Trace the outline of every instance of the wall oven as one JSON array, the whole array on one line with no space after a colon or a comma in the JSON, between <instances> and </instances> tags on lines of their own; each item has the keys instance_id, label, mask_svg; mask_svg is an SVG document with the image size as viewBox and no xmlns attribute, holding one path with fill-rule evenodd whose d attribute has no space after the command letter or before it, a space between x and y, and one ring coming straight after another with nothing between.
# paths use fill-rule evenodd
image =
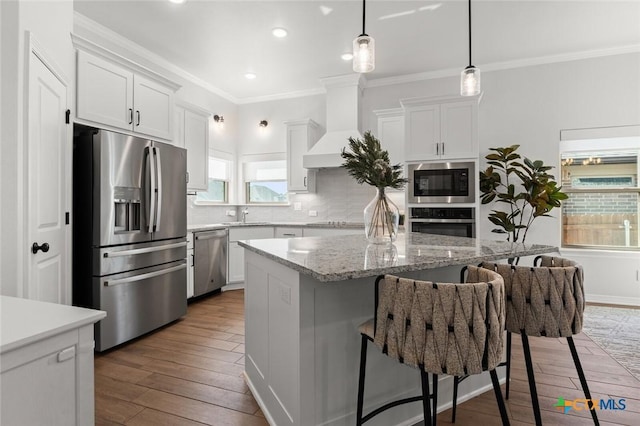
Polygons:
<instances>
[{"instance_id":1,"label":"wall oven","mask_svg":"<svg viewBox=\"0 0 640 426\"><path fill-rule=\"evenodd\" d=\"M410 209L410 231L415 232L464 237L475 238L475 208L418 208L414 207Z\"/></svg>"},{"instance_id":2,"label":"wall oven","mask_svg":"<svg viewBox=\"0 0 640 426\"><path fill-rule=\"evenodd\" d=\"M428 203L475 203L475 162L441 162L437 163L408 164L409 188L408 202L417 204Z\"/></svg>"}]
</instances>

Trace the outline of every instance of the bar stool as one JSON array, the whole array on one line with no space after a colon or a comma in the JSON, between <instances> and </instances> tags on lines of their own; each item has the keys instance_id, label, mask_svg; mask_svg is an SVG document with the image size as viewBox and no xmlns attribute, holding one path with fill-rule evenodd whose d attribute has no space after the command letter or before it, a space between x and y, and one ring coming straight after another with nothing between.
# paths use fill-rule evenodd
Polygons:
<instances>
[{"instance_id":1,"label":"bar stool","mask_svg":"<svg viewBox=\"0 0 640 426\"><path fill-rule=\"evenodd\" d=\"M473 266L468 266L467 283L438 283L401 278L392 275L378 276L375 285L375 305L374 318L362 324L359 328L361 335L361 350L357 410L357 426L388 409L409 402L422 401L425 424L435 426L437 414L437 382L439 374L459 375L476 374L489 370L503 425L510 425L495 369L502 356L505 314L504 288L503 279L495 272ZM419 369L421 375L422 395L390 402L363 416L363 410L367 347L368 342L372 342L386 355L400 363ZM432 374L433 394L429 391L428 374Z\"/></svg>"},{"instance_id":2,"label":"bar stool","mask_svg":"<svg viewBox=\"0 0 640 426\"><path fill-rule=\"evenodd\" d=\"M481 264L482 267L498 272L504 279L506 299L506 324L507 334L516 333L521 335L531 397L536 425L542 424L528 336L545 337L566 337L585 397L589 402L590 412L595 425L599 425L597 415L572 336L579 333L582 328L584 307L583 268L575 262L565 258L548 256L538 256L534 261L535 266L540 259L540 266L529 267L485 262ZM507 371L510 371L510 339L507 339ZM454 381L454 414L456 405L457 381Z\"/></svg>"}]
</instances>

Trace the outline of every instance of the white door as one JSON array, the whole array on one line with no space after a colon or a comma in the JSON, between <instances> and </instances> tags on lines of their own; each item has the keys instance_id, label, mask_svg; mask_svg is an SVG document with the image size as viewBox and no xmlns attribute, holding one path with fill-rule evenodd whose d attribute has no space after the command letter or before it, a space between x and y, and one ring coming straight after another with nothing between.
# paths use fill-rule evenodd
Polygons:
<instances>
[{"instance_id":1,"label":"white door","mask_svg":"<svg viewBox=\"0 0 640 426\"><path fill-rule=\"evenodd\" d=\"M71 303L68 299L71 278L67 275L67 245L68 235L65 222L65 212L70 194L70 186L67 179L68 155L68 126L65 122L65 114L67 107L67 93L65 84L32 52L30 56L29 79L28 146L28 171L27 239L28 275L26 296L31 299L59 303ZM41 247L33 254L36 246Z\"/></svg>"}]
</instances>

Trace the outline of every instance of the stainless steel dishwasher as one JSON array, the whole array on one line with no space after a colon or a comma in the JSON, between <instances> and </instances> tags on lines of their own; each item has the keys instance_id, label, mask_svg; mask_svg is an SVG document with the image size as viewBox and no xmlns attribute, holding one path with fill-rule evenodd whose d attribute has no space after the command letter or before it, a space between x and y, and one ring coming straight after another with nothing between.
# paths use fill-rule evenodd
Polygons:
<instances>
[{"instance_id":1,"label":"stainless steel dishwasher","mask_svg":"<svg viewBox=\"0 0 640 426\"><path fill-rule=\"evenodd\" d=\"M228 230L226 229L219 229L196 232L194 234L194 296L198 296L218 289L226 284L227 270L227 260Z\"/></svg>"}]
</instances>

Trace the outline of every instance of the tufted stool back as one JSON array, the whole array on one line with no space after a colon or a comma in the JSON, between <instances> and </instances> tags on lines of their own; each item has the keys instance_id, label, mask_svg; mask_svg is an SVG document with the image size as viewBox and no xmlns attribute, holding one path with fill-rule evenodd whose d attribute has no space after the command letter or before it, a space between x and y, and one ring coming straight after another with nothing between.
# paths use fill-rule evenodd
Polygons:
<instances>
[{"instance_id":1,"label":"tufted stool back","mask_svg":"<svg viewBox=\"0 0 640 426\"><path fill-rule=\"evenodd\" d=\"M379 282L375 323L374 342L384 353L398 361L434 374L448 374L452 375L477 374L487 370L493 370L500 361L502 355L505 314L503 280L500 275L490 270L470 266L466 284L458 283L438 283L419 281L387 275Z\"/></svg>"},{"instance_id":2,"label":"tufted stool back","mask_svg":"<svg viewBox=\"0 0 640 426\"><path fill-rule=\"evenodd\" d=\"M506 298L506 327L508 331L515 333L523 332L529 336L568 337L579 333L582 329L584 306L583 273L582 267L574 261L558 257L541 256L541 267L529 267L484 262L481 267L497 271L504 279Z\"/></svg>"}]
</instances>

